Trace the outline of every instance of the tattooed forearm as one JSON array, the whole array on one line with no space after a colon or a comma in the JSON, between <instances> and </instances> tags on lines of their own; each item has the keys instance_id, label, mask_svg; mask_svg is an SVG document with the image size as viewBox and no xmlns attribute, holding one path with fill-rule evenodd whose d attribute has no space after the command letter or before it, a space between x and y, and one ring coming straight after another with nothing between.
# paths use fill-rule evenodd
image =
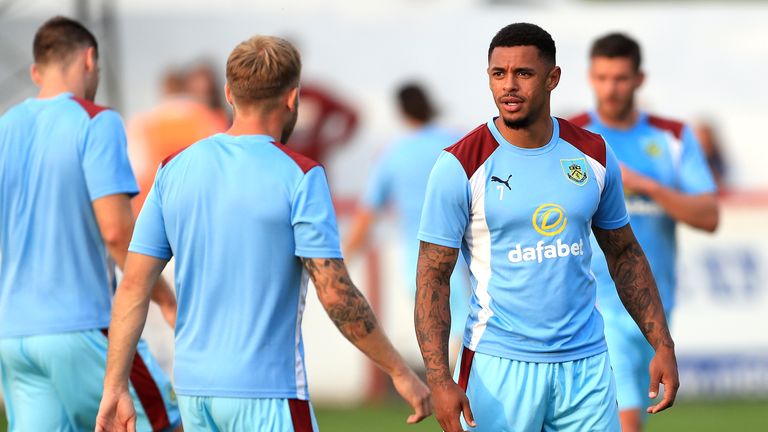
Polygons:
<instances>
[{"instance_id":1,"label":"tattooed forearm","mask_svg":"<svg viewBox=\"0 0 768 432\"><path fill-rule=\"evenodd\" d=\"M620 299L629 313L638 325L648 341L656 350L662 346L672 348L674 345L669 332L660 296L648 262L629 225L615 230L603 230L593 226L593 231L600 246L604 251L610 273L615 283Z\"/></svg>"},{"instance_id":2,"label":"tattooed forearm","mask_svg":"<svg viewBox=\"0 0 768 432\"><path fill-rule=\"evenodd\" d=\"M417 287L415 313L414 317L417 337L426 368L427 381L432 386L444 384L452 379L449 368L448 360L449 332L451 323L450 308L450 278L458 256L458 249L445 247L426 242L421 242L419 253L417 272Z\"/></svg>"},{"instance_id":3,"label":"tattooed forearm","mask_svg":"<svg viewBox=\"0 0 768 432\"><path fill-rule=\"evenodd\" d=\"M375 317L366 299L354 285L349 277L346 267L341 259L302 258L302 262L315 286L320 300L327 313L336 326L346 338L353 342L363 338L370 334L378 325Z\"/></svg>"}]
</instances>

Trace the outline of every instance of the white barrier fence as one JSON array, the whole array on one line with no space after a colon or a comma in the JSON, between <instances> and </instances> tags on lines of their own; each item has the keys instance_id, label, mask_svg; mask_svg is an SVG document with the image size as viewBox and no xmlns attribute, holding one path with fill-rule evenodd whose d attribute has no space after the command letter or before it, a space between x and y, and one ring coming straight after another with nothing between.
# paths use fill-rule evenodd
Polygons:
<instances>
[{"instance_id":1,"label":"white barrier fence","mask_svg":"<svg viewBox=\"0 0 768 432\"><path fill-rule=\"evenodd\" d=\"M737 198L730 200L726 198L722 207L720 230L711 236L683 228L679 232L679 276L678 307L672 318L672 331L676 341L681 373L681 395L768 395L768 247L768 203L757 201L739 202Z\"/></svg>"}]
</instances>

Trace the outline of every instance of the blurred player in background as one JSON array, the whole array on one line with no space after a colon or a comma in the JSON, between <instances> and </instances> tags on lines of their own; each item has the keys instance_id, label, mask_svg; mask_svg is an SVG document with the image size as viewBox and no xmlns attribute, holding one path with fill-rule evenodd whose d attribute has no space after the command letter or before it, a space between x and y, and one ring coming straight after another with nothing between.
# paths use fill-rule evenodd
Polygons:
<instances>
[{"instance_id":1,"label":"blurred player in background","mask_svg":"<svg viewBox=\"0 0 768 432\"><path fill-rule=\"evenodd\" d=\"M231 124L231 117L230 112L223 100L223 90L215 67L209 61L198 61L190 66L186 71L184 75L184 84L186 92L193 98L205 104L215 115L219 117L219 121L227 125Z\"/></svg>"},{"instance_id":2,"label":"blurred player in background","mask_svg":"<svg viewBox=\"0 0 768 432\"><path fill-rule=\"evenodd\" d=\"M433 106L423 88L416 83L406 83L398 89L397 96L400 112L410 132L393 143L376 166L361 203L353 217L349 235L343 250L348 258L362 249L378 214L383 212L386 206L392 204L397 212L401 238L405 283L409 290L409 297L414 299L418 242L417 235L427 182L432 167L443 149L456 142L461 137L456 132L441 128L433 124L435 114ZM462 336L468 313L469 277L466 262L460 258L451 277L451 304L452 322L451 333L458 341Z\"/></svg>"},{"instance_id":3,"label":"blurred player in background","mask_svg":"<svg viewBox=\"0 0 768 432\"><path fill-rule=\"evenodd\" d=\"M468 426L477 431L620 431L615 386L603 333L603 321L596 307L596 283L590 272L590 230L604 251L624 304L657 352L649 367L654 393L662 382L666 386L665 399L648 409L657 413L673 404L678 378L674 348L652 273L628 222L618 162L603 138L550 115L550 97L562 74L555 62L555 45L550 35L538 26L518 22L501 29L492 40L488 53L489 85L500 115L480 126L442 153L430 175L419 234L421 242L417 273L416 330L425 363L436 416L445 432L457 432ZM471 313L454 382L448 368L449 278L460 249L467 258L474 282Z\"/></svg>"},{"instance_id":4,"label":"blurred player in background","mask_svg":"<svg viewBox=\"0 0 768 432\"><path fill-rule=\"evenodd\" d=\"M294 132L288 144L290 148L308 157L321 163L325 163L329 152L348 143L358 127L359 121L357 110L352 106L322 85L314 83L303 83L301 91L301 99L302 109Z\"/></svg>"},{"instance_id":5,"label":"blurred player in background","mask_svg":"<svg viewBox=\"0 0 768 432\"><path fill-rule=\"evenodd\" d=\"M129 199L139 191L126 155L125 131L117 112L93 103L99 79L98 46L95 37L78 22L59 16L41 25L34 38L31 77L40 90L37 98L30 98L9 110L0 120L0 280L0 359L4 397L10 431L48 431L93 430L100 400L107 353L107 330L115 281L114 265L123 266L134 222ZM145 343L134 340L132 349L138 344L138 354L126 358L132 399L138 408L136 424L138 430L167 430L178 424L180 419L169 381L150 354ZM149 288L151 298L158 303L166 320L174 326L176 303L172 290L160 279Z\"/></svg>"},{"instance_id":6,"label":"blurred player in background","mask_svg":"<svg viewBox=\"0 0 768 432\"><path fill-rule=\"evenodd\" d=\"M228 131L203 140L166 159L160 166L152 189L141 212L131 244L125 276L116 293L105 389L98 420L98 431L118 430L132 423L135 415L127 385L128 363L146 317L150 288L172 255L176 258L176 285L179 296L174 378L186 430L261 431L312 431L317 429L309 401L301 329L308 277L314 282L320 302L343 335L392 377L395 388L416 411L407 421L416 423L431 413L428 389L405 364L382 331L364 297L351 282L341 256L335 215L323 167L283 145L290 135L297 118L301 63L297 50L283 39L258 35L238 45L228 58L225 94L234 111L234 124Z\"/></svg>"},{"instance_id":7,"label":"blurred player in background","mask_svg":"<svg viewBox=\"0 0 768 432\"><path fill-rule=\"evenodd\" d=\"M701 146L702 151L709 167L718 190L721 192L727 187L727 183L729 172L729 166L715 122L705 119L700 119L695 125L693 129L695 135Z\"/></svg>"},{"instance_id":8,"label":"blurred player in background","mask_svg":"<svg viewBox=\"0 0 768 432\"><path fill-rule=\"evenodd\" d=\"M162 81L161 103L149 111L135 116L128 122L128 150L132 166L136 174L140 189L138 196L132 201L134 213L138 214L152 185L157 168L165 157L186 147L199 140L216 133L223 132L229 126L229 121L222 111L215 110L209 106L207 101L211 96L210 84L206 78L207 73L203 71L193 73L183 68L172 68L166 71Z\"/></svg>"},{"instance_id":9,"label":"blurred player in background","mask_svg":"<svg viewBox=\"0 0 768 432\"><path fill-rule=\"evenodd\" d=\"M640 48L636 41L623 34L613 33L597 39L591 47L590 80L596 99L596 110L572 118L573 123L603 136L611 145L620 163L627 207L632 219L632 228L647 257L656 280L667 318L675 306L676 223L681 222L705 231L714 231L718 223L718 208L715 194L716 188L706 161L692 131L680 122L666 119L639 110L635 104L635 94L643 82ZM606 261L610 264L612 258L603 255L593 239L592 269L597 279L599 308L606 322L606 338L617 385L622 427L625 432L640 431L644 417L643 407L648 403L649 381L647 366L654 355L654 349L646 340L623 305Z\"/></svg>"}]
</instances>

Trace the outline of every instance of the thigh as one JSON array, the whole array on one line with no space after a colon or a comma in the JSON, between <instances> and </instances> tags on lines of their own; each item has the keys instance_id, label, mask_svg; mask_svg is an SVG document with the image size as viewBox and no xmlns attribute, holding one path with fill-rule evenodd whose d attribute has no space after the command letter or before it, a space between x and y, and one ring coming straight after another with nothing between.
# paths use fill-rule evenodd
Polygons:
<instances>
[{"instance_id":1,"label":"thigh","mask_svg":"<svg viewBox=\"0 0 768 432\"><path fill-rule=\"evenodd\" d=\"M64 408L50 379L45 372L35 365L25 353L25 338L10 338L0 340L0 371L2 382L4 400L9 432L24 431L74 431L73 426Z\"/></svg>"},{"instance_id":2,"label":"thigh","mask_svg":"<svg viewBox=\"0 0 768 432\"><path fill-rule=\"evenodd\" d=\"M209 412L207 407L210 398L206 397L178 395L178 404L185 432L220 432Z\"/></svg>"},{"instance_id":3,"label":"thigh","mask_svg":"<svg viewBox=\"0 0 768 432\"><path fill-rule=\"evenodd\" d=\"M107 345L106 331L96 330L81 331L35 337L33 352L37 363L45 369L68 416L73 422L77 430L89 431L95 429L95 420L103 390L103 381L106 367ZM171 429L181 422L168 378L157 365L144 342L140 341L130 374L130 389L137 415L137 431L162 431Z\"/></svg>"},{"instance_id":4,"label":"thigh","mask_svg":"<svg viewBox=\"0 0 768 432\"><path fill-rule=\"evenodd\" d=\"M592 431L618 432L621 430L616 396L616 387L611 370L608 352L574 361L554 364L557 368L556 378L553 383L555 389L552 396L551 405L543 429L547 431L571 432Z\"/></svg>"},{"instance_id":5,"label":"thigh","mask_svg":"<svg viewBox=\"0 0 768 432\"><path fill-rule=\"evenodd\" d=\"M455 376L457 381L465 389L477 426L470 429L462 417L461 421L464 429L481 432L503 432L507 431L522 432L540 432L544 421L549 393L548 378L550 365L522 362L473 352L465 347L461 354Z\"/></svg>"}]
</instances>

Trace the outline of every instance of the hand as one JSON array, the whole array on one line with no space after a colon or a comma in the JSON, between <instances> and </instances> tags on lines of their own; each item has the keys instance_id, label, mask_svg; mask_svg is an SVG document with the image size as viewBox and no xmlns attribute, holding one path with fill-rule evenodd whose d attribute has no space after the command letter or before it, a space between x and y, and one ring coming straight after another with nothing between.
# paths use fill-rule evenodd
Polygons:
<instances>
[{"instance_id":1,"label":"hand","mask_svg":"<svg viewBox=\"0 0 768 432\"><path fill-rule=\"evenodd\" d=\"M675 354L673 348L669 347L663 347L658 349L649 366L650 382L649 397L652 399L658 397L660 383L664 385L664 396L662 401L647 408L647 412L653 414L665 410L673 405L679 385L679 379Z\"/></svg>"},{"instance_id":2,"label":"hand","mask_svg":"<svg viewBox=\"0 0 768 432\"><path fill-rule=\"evenodd\" d=\"M467 396L461 387L450 379L443 383L432 386L433 396L433 403L435 411L435 416L443 431L448 432L464 432L460 422L460 416L463 415L465 420L470 427L476 427Z\"/></svg>"},{"instance_id":3,"label":"hand","mask_svg":"<svg viewBox=\"0 0 768 432\"><path fill-rule=\"evenodd\" d=\"M652 179L641 174L623 164L620 164L623 185L626 190L643 195L649 195L651 190L655 184L655 183Z\"/></svg>"},{"instance_id":4,"label":"hand","mask_svg":"<svg viewBox=\"0 0 768 432\"><path fill-rule=\"evenodd\" d=\"M102 398L96 420L96 432L136 432L136 413L130 393L127 389L119 391L110 391L105 389Z\"/></svg>"},{"instance_id":5,"label":"hand","mask_svg":"<svg viewBox=\"0 0 768 432\"><path fill-rule=\"evenodd\" d=\"M407 424L413 424L419 422L431 414L431 409L430 392L428 388L416 375L411 369L407 368L399 374L393 374L392 379L394 387L404 400L416 411L407 418Z\"/></svg>"}]
</instances>

